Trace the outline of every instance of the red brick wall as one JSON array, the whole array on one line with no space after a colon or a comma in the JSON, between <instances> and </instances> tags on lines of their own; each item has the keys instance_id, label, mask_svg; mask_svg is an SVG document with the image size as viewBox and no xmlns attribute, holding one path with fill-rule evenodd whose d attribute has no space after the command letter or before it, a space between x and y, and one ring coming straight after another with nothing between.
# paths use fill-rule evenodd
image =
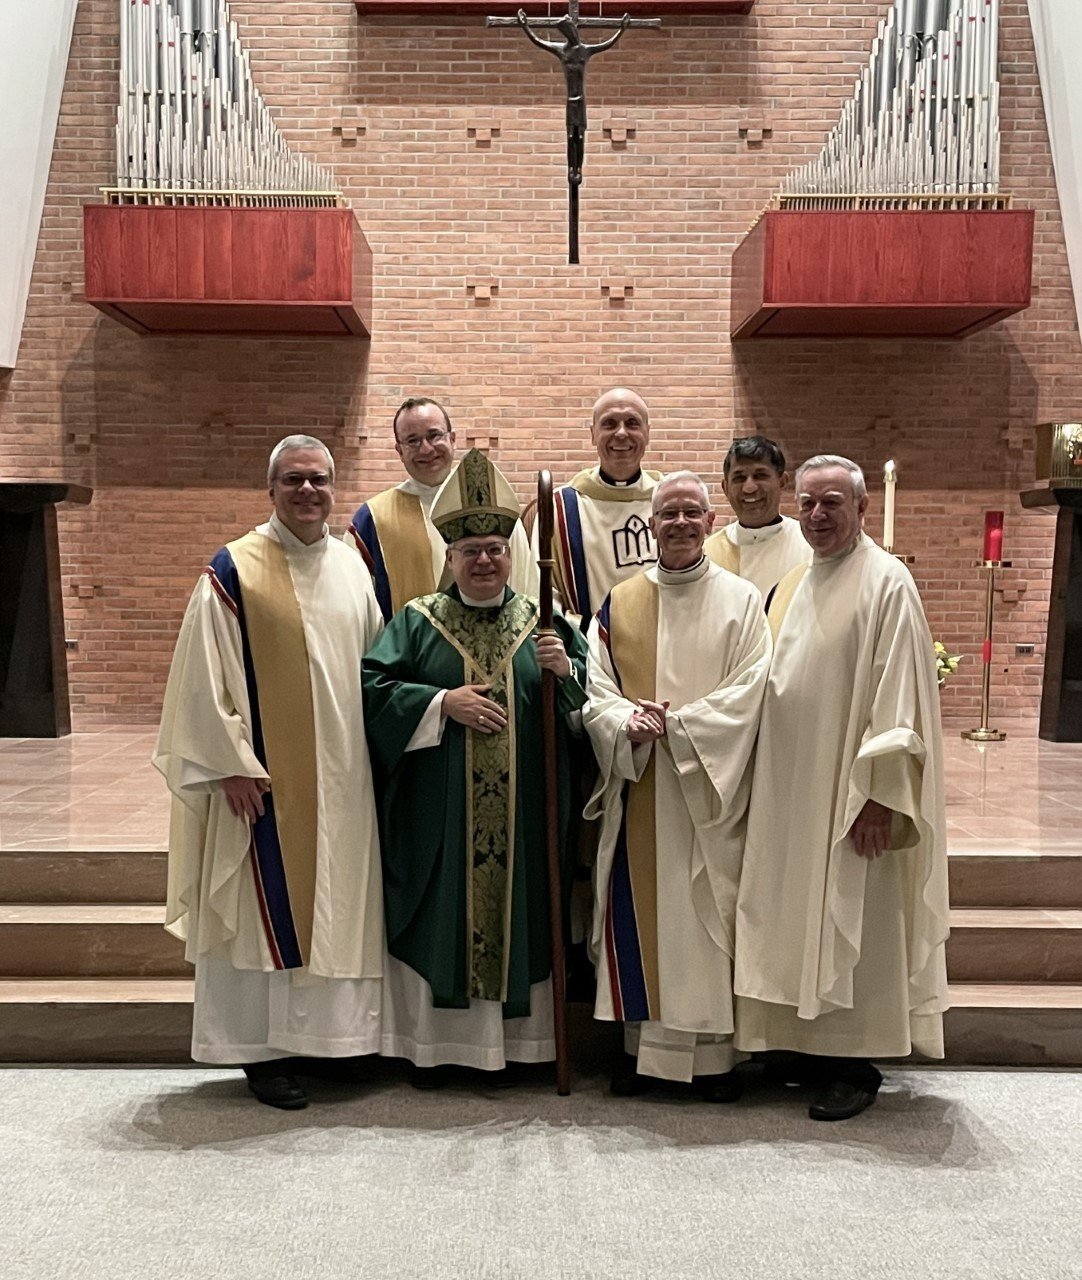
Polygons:
<instances>
[{"instance_id":1,"label":"red brick wall","mask_svg":"<svg viewBox=\"0 0 1082 1280\"><path fill-rule=\"evenodd\" d=\"M585 417L596 393L618 381L637 386L653 408L653 464L696 467L714 484L730 436L760 430L779 438L795 460L819 450L851 454L877 478L885 457L899 463L898 549L911 552L935 633L968 658L943 699L946 714L973 718L978 704L982 585L974 568L986 506L1007 508L1006 548L1016 565L999 619L993 722L1035 716L1039 699L1053 520L1021 511L1015 493L1033 479L1032 424L1080 411L1082 372L1059 212L1024 0L1003 0L1003 184L1038 213L1034 307L967 342L791 341L731 348L727 336L730 254L785 172L817 151L866 57L885 0L825 5L799 0L761 0L751 18L671 18L661 33L633 33L590 67L582 268L566 266L562 79L556 64L512 31L486 31L478 20L357 19L351 0L232 0L261 87L290 141L336 171L377 255L374 341L138 338L81 302L81 206L114 178L116 0L82 0L18 369L0 383L0 466L5 474L48 473L94 484L94 504L61 519L76 721L154 719L182 606L201 564L226 539L265 515L261 478L268 448L289 429L324 435L339 457L338 524L361 498L400 477L390 442L390 414L403 396L420 391L444 399L465 438L496 433L495 454L526 496L538 463L565 477L590 459ZM614 147L602 126L616 112L635 127L626 147ZM355 144L334 133L348 106L365 124ZM749 118L773 129L762 145L749 146L738 130ZM471 284L499 282L491 302L474 301ZM609 300L608 282L632 283L624 303ZM874 485L869 528L880 529L880 489ZM1034 658L1014 657L1018 642L1036 642ZM488 146L469 135L475 127L496 129Z\"/></svg>"}]
</instances>

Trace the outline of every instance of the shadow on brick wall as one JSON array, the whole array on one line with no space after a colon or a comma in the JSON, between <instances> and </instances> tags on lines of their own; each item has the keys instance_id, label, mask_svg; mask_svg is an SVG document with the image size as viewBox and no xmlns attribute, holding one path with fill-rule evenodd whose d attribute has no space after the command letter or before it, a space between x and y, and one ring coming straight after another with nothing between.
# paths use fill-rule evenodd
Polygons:
<instances>
[{"instance_id":1,"label":"shadow on brick wall","mask_svg":"<svg viewBox=\"0 0 1082 1280\"><path fill-rule=\"evenodd\" d=\"M1033 427L1038 413L1038 381L1006 325L961 342L931 341L771 340L733 344L736 395L735 422L738 434L760 432L780 440L793 465L816 453L839 453L853 458L873 476L888 457L896 459L910 486L950 489L1019 488L1032 479Z\"/></svg>"},{"instance_id":2,"label":"shadow on brick wall","mask_svg":"<svg viewBox=\"0 0 1082 1280\"><path fill-rule=\"evenodd\" d=\"M369 345L366 341L330 339L263 339L192 337L141 337L105 319L97 322L71 357L62 381L63 462L98 487L246 488L264 474L268 453L279 438L296 430L314 434L335 450L347 436L368 377Z\"/></svg>"}]
</instances>

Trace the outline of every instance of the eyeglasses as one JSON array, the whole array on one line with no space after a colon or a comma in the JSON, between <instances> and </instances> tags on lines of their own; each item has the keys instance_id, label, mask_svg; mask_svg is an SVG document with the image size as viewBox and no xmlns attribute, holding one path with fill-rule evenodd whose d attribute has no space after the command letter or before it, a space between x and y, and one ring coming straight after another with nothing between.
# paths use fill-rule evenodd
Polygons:
<instances>
[{"instance_id":1,"label":"eyeglasses","mask_svg":"<svg viewBox=\"0 0 1082 1280\"><path fill-rule=\"evenodd\" d=\"M436 448L448 439L451 433L446 430L434 430L423 436L410 436L399 441L401 447L411 453L419 451L426 443L429 447Z\"/></svg>"},{"instance_id":2,"label":"eyeglasses","mask_svg":"<svg viewBox=\"0 0 1082 1280\"><path fill-rule=\"evenodd\" d=\"M656 513L655 517L659 523L673 523L682 516L689 521L701 520L708 513L700 506L681 508L665 508Z\"/></svg>"},{"instance_id":3,"label":"eyeglasses","mask_svg":"<svg viewBox=\"0 0 1082 1280\"><path fill-rule=\"evenodd\" d=\"M276 482L286 488L294 489L302 487L306 483L310 484L314 489L320 490L328 488L331 484L331 478L328 473L305 474L294 472L288 472L276 477Z\"/></svg>"},{"instance_id":4,"label":"eyeglasses","mask_svg":"<svg viewBox=\"0 0 1082 1280\"><path fill-rule=\"evenodd\" d=\"M479 559L482 554L486 555L490 560L495 560L507 555L510 549L507 543L494 543L481 546L457 547L451 548L466 561L473 561Z\"/></svg>"}]
</instances>

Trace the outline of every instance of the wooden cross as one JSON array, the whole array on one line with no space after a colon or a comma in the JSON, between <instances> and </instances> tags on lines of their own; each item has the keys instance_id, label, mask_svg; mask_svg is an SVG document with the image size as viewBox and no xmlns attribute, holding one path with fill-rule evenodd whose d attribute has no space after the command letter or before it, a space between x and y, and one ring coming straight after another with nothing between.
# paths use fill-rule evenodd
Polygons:
<instances>
[{"instance_id":1,"label":"wooden cross","mask_svg":"<svg viewBox=\"0 0 1082 1280\"><path fill-rule=\"evenodd\" d=\"M585 94L585 78L587 63L591 57L612 47L628 28L659 28L661 19L634 19L626 12L620 19L579 17L580 0L568 0L568 11L564 15L530 19L521 8L515 17L487 17L487 27L518 26L533 43L560 60L567 87L566 119L569 199L569 264L579 264L578 212L587 125ZM594 44L585 43L579 34L582 28L617 28L615 34ZM535 33L535 28L555 28L563 37L563 41L543 39Z\"/></svg>"}]
</instances>

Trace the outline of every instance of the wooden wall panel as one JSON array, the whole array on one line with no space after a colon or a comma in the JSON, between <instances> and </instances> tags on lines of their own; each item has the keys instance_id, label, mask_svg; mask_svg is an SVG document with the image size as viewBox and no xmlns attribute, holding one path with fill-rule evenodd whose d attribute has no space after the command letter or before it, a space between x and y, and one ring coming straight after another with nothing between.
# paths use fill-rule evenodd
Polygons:
<instances>
[{"instance_id":1,"label":"wooden wall panel","mask_svg":"<svg viewBox=\"0 0 1082 1280\"><path fill-rule=\"evenodd\" d=\"M86 300L111 317L140 332L176 332L369 334L371 321L372 253L351 209L251 209L124 206L99 205L84 209Z\"/></svg>"},{"instance_id":2,"label":"wooden wall panel","mask_svg":"<svg viewBox=\"0 0 1082 1280\"><path fill-rule=\"evenodd\" d=\"M733 338L799 336L906 336L963 337L1030 305L1034 217L1032 210L985 211L814 211L770 210L733 253Z\"/></svg>"}]
</instances>

